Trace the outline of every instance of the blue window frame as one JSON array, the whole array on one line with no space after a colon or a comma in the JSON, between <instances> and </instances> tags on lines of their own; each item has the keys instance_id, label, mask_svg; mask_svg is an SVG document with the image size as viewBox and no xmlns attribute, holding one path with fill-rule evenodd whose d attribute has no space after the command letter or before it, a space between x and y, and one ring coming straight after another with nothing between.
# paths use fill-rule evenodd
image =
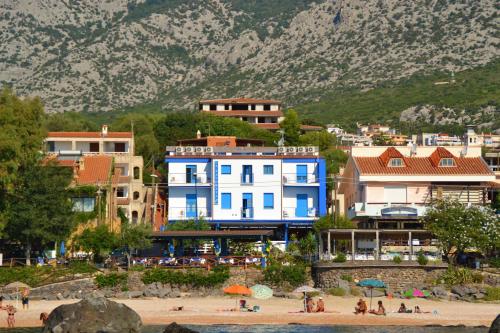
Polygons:
<instances>
[{"instance_id":1,"label":"blue window frame","mask_svg":"<svg viewBox=\"0 0 500 333\"><path fill-rule=\"evenodd\" d=\"M221 165L221 174L231 174L231 165Z\"/></svg>"},{"instance_id":2,"label":"blue window frame","mask_svg":"<svg viewBox=\"0 0 500 333\"><path fill-rule=\"evenodd\" d=\"M296 171L297 183L307 183L307 165L297 165L296 167Z\"/></svg>"},{"instance_id":3,"label":"blue window frame","mask_svg":"<svg viewBox=\"0 0 500 333\"><path fill-rule=\"evenodd\" d=\"M274 166L272 165L264 165L263 169L263 173L266 175L273 175L274 173Z\"/></svg>"},{"instance_id":4,"label":"blue window frame","mask_svg":"<svg viewBox=\"0 0 500 333\"><path fill-rule=\"evenodd\" d=\"M274 193L264 193L264 209L274 209Z\"/></svg>"},{"instance_id":5,"label":"blue window frame","mask_svg":"<svg viewBox=\"0 0 500 333\"><path fill-rule=\"evenodd\" d=\"M221 193L221 209L231 209L231 193Z\"/></svg>"}]
</instances>

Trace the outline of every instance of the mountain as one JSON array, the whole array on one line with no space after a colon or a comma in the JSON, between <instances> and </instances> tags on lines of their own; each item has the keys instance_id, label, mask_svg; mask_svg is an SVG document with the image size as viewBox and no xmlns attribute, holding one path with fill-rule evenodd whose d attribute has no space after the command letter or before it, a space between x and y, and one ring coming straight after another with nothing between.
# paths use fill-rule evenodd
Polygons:
<instances>
[{"instance_id":1,"label":"mountain","mask_svg":"<svg viewBox=\"0 0 500 333\"><path fill-rule=\"evenodd\" d=\"M352 89L363 91L378 87L386 82L397 82L411 76L465 70L489 63L499 57L499 37L496 24L499 6L496 0L327 0L135 0L3 0L0 4L0 81L13 85L18 93L41 96L49 112L73 111L105 111L146 104L159 106L164 109L192 109L200 98L235 96L278 98L291 105L318 101L327 93Z\"/></svg>"}]
</instances>

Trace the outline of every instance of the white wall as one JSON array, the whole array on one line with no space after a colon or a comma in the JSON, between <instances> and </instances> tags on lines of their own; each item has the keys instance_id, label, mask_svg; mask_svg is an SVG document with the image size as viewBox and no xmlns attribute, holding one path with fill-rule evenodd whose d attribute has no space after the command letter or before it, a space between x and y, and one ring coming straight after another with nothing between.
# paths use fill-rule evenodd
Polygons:
<instances>
[{"instance_id":1,"label":"white wall","mask_svg":"<svg viewBox=\"0 0 500 333\"><path fill-rule=\"evenodd\" d=\"M315 187L305 187L285 186L283 194L283 210L288 211L288 219L295 219L295 209L297 206L297 194L308 194L308 208L316 208L317 214L319 209L318 200L319 186ZM305 219L302 217L297 217L297 219Z\"/></svg>"},{"instance_id":2,"label":"white wall","mask_svg":"<svg viewBox=\"0 0 500 333\"><path fill-rule=\"evenodd\" d=\"M200 183L206 183L211 177L211 164L206 162L200 163L169 163L168 178L168 182L172 184L186 183L186 165L195 165L197 170L198 178L202 178L201 179Z\"/></svg>"},{"instance_id":3,"label":"white wall","mask_svg":"<svg viewBox=\"0 0 500 333\"><path fill-rule=\"evenodd\" d=\"M69 142L56 142L54 143L55 151L56 152L60 150L72 150L72 143L68 141Z\"/></svg>"},{"instance_id":4,"label":"white wall","mask_svg":"<svg viewBox=\"0 0 500 333\"><path fill-rule=\"evenodd\" d=\"M197 201L198 211L201 215L205 216L210 215L211 199L211 193L209 188L205 188L183 187L169 187L169 203L168 218L173 220L180 219L186 219L186 194L197 194Z\"/></svg>"}]
</instances>

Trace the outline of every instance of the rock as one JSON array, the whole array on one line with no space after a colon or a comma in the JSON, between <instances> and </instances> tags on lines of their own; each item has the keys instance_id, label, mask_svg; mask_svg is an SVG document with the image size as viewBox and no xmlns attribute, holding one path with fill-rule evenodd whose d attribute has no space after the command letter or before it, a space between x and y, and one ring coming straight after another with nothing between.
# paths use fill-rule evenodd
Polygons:
<instances>
[{"instance_id":1,"label":"rock","mask_svg":"<svg viewBox=\"0 0 500 333\"><path fill-rule=\"evenodd\" d=\"M56 295L56 298L59 300L63 300L65 297L64 298L63 294L59 293Z\"/></svg>"},{"instance_id":2,"label":"rock","mask_svg":"<svg viewBox=\"0 0 500 333\"><path fill-rule=\"evenodd\" d=\"M478 293L480 292L473 294L474 299L478 300L481 299L482 299L486 296L482 293Z\"/></svg>"},{"instance_id":3,"label":"rock","mask_svg":"<svg viewBox=\"0 0 500 333\"><path fill-rule=\"evenodd\" d=\"M449 296L449 300L452 301L457 301L459 297L458 295L454 294L450 294Z\"/></svg>"},{"instance_id":4,"label":"rock","mask_svg":"<svg viewBox=\"0 0 500 333\"><path fill-rule=\"evenodd\" d=\"M181 297L181 292L178 290L173 290L169 293L169 297L172 298L177 298Z\"/></svg>"},{"instance_id":5,"label":"rock","mask_svg":"<svg viewBox=\"0 0 500 333\"><path fill-rule=\"evenodd\" d=\"M448 293L444 288L438 286L433 288L432 289L432 294L435 296L440 298L445 297L449 294Z\"/></svg>"},{"instance_id":6,"label":"rock","mask_svg":"<svg viewBox=\"0 0 500 333\"><path fill-rule=\"evenodd\" d=\"M128 294L129 298L138 298L142 296L143 296L143 292L141 291L129 291Z\"/></svg>"},{"instance_id":7,"label":"rock","mask_svg":"<svg viewBox=\"0 0 500 333\"><path fill-rule=\"evenodd\" d=\"M180 295L181 298L186 298L191 297L191 293L187 292L181 292Z\"/></svg>"},{"instance_id":8,"label":"rock","mask_svg":"<svg viewBox=\"0 0 500 333\"><path fill-rule=\"evenodd\" d=\"M465 287L464 289L467 294L474 294L478 293L478 289L472 286L467 286L469 287Z\"/></svg>"},{"instance_id":9,"label":"rock","mask_svg":"<svg viewBox=\"0 0 500 333\"><path fill-rule=\"evenodd\" d=\"M458 285L452 287L451 292L461 297L463 297L467 295L466 287Z\"/></svg>"},{"instance_id":10,"label":"rock","mask_svg":"<svg viewBox=\"0 0 500 333\"><path fill-rule=\"evenodd\" d=\"M160 298L164 298L169 294L170 290L166 289L162 289L158 290L158 297Z\"/></svg>"},{"instance_id":11,"label":"rock","mask_svg":"<svg viewBox=\"0 0 500 333\"><path fill-rule=\"evenodd\" d=\"M489 333L500 333L500 313L492 323L488 332Z\"/></svg>"},{"instance_id":12,"label":"rock","mask_svg":"<svg viewBox=\"0 0 500 333\"><path fill-rule=\"evenodd\" d=\"M363 294L364 292L365 297L383 297L385 296L385 292L381 291L377 289L364 289Z\"/></svg>"},{"instance_id":13,"label":"rock","mask_svg":"<svg viewBox=\"0 0 500 333\"><path fill-rule=\"evenodd\" d=\"M198 332L187 328L177 324L176 322L173 322L164 329L163 333L198 333Z\"/></svg>"},{"instance_id":14,"label":"rock","mask_svg":"<svg viewBox=\"0 0 500 333\"><path fill-rule=\"evenodd\" d=\"M78 303L62 305L53 310L49 316L42 333L78 333L82 332L89 333L120 333L124 332L133 333L140 333L142 325L141 319L137 313L125 305L108 300L101 296L93 294Z\"/></svg>"}]
</instances>

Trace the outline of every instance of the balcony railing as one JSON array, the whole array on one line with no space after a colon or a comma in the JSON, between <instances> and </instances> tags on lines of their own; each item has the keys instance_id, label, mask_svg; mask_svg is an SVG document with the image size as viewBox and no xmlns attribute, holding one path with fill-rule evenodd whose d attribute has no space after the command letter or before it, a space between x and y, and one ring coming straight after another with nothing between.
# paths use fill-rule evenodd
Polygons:
<instances>
[{"instance_id":1,"label":"balcony railing","mask_svg":"<svg viewBox=\"0 0 500 333\"><path fill-rule=\"evenodd\" d=\"M241 176L241 184L248 185L252 185L254 182L254 174L252 173L242 173Z\"/></svg>"},{"instance_id":2,"label":"balcony railing","mask_svg":"<svg viewBox=\"0 0 500 333\"><path fill-rule=\"evenodd\" d=\"M244 219L253 219L254 217L254 209L253 207L250 207L246 208L241 208L241 218Z\"/></svg>"},{"instance_id":3,"label":"balcony railing","mask_svg":"<svg viewBox=\"0 0 500 333\"><path fill-rule=\"evenodd\" d=\"M414 216L419 217L424 216L427 208L426 204L420 203L375 203L357 202L349 209L348 213L348 217L351 218L362 216L378 216L376 217L385 216Z\"/></svg>"},{"instance_id":4,"label":"balcony railing","mask_svg":"<svg viewBox=\"0 0 500 333\"><path fill-rule=\"evenodd\" d=\"M307 209L307 211L298 210L296 207L284 207L283 210L283 218L313 218L318 217L318 211L317 209L312 207Z\"/></svg>"},{"instance_id":5,"label":"balcony railing","mask_svg":"<svg viewBox=\"0 0 500 333\"><path fill-rule=\"evenodd\" d=\"M196 176L183 173L169 173L168 179L169 181L169 185L172 184L179 184L186 185L184 184L199 185L206 185L211 183L211 177L205 173L199 173L198 172Z\"/></svg>"},{"instance_id":6,"label":"balcony railing","mask_svg":"<svg viewBox=\"0 0 500 333\"><path fill-rule=\"evenodd\" d=\"M186 220L200 218L211 218L211 213L209 209L202 207L198 207L197 212L198 210L198 216L196 216L196 208L184 207L168 207L168 218L172 220Z\"/></svg>"},{"instance_id":7,"label":"balcony railing","mask_svg":"<svg viewBox=\"0 0 500 333\"><path fill-rule=\"evenodd\" d=\"M314 173L310 173L305 175L289 174L283 174L283 184L288 185L295 185L314 184L318 184L319 180L316 174Z\"/></svg>"}]
</instances>

